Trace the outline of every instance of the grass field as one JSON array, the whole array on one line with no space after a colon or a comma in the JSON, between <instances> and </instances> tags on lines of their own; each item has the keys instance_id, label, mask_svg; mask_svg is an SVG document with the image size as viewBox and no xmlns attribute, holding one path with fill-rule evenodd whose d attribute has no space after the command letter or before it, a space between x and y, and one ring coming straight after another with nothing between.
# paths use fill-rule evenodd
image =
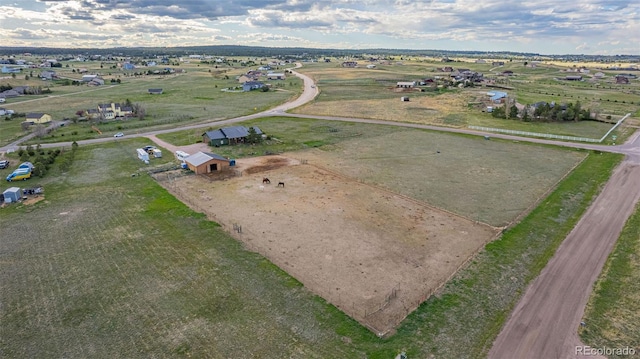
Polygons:
<instances>
[{"instance_id":1,"label":"grass field","mask_svg":"<svg viewBox=\"0 0 640 359\"><path fill-rule=\"evenodd\" d=\"M200 214L193 212L169 195L148 176L131 177L142 164L133 155L141 143L123 141L116 144L79 150L72 170L64 176L43 180L30 179L29 184L44 184L47 199L32 206L14 206L2 209L0 220L2 269L0 357L161 357L186 356L224 358L233 357L330 357L336 354L345 357L354 357L358 351L344 343L327 320L336 320L353 327L349 320L310 294L294 280L258 255L245 251L241 245ZM28 216L30 225L23 223Z\"/></svg>"},{"instance_id":2,"label":"grass field","mask_svg":"<svg viewBox=\"0 0 640 359\"><path fill-rule=\"evenodd\" d=\"M637 284L640 280L640 207L638 207L633 215L629 219L596 284L586 309L583 320L587 325L580 329L580 336L584 343L594 348L634 348L637 354L640 349L640 289ZM615 358L626 356L611 356Z\"/></svg>"},{"instance_id":3,"label":"grass field","mask_svg":"<svg viewBox=\"0 0 640 359\"><path fill-rule=\"evenodd\" d=\"M399 65L379 65L376 69L356 68L342 68L337 64L312 64L299 70L315 78L321 91L315 101L295 110L295 113L377 119L461 127L471 125L502 128L533 132L584 137L600 138L610 128L605 124L594 122L572 123L547 123L500 120L482 112L489 88L451 89L429 89L425 92L398 92L395 88L396 81L413 81L427 77L446 76L447 74L436 70L444 64L433 62L406 62ZM561 103L581 101L583 107L618 119L627 113L636 113L640 108L640 86L635 82L629 85L619 85L612 83L613 73L600 80L592 80L586 75L587 81L577 82L557 80L571 73L563 72L564 68L547 65L535 68L524 67L522 63L509 63L490 72L491 64L451 63L454 68L467 68L484 73L486 78L492 78L514 89L507 91L521 103L530 104L541 101ZM516 75L508 78L497 76L500 71L513 70ZM410 102L400 102L400 96L410 96Z\"/></svg>"},{"instance_id":4,"label":"grass field","mask_svg":"<svg viewBox=\"0 0 640 359\"><path fill-rule=\"evenodd\" d=\"M232 158L239 158L268 152L277 153L317 148L316 152L300 152L293 155L365 182L380 185L394 191L455 213L467 218L497 226L504 226L528 208L580 160L584 157L584 153L503 141L486 141L479 137L460 137L386 126L286 118L265 118L247 123L259 127L265 133L280 140L256 146L225 146L213 149L218 154ZM183 144L193 143L186 138L195 138L194 131L183 131L181 137L173 134L160 135L164 140L185 139Z\"/></svg>"},{"instance_id":5,"label":"grass field","mask_svg":"<svg viewBox=\"0 0 640 359\"><path fill-rule=\"evenodd\" d=\"M436 296L429 300L403 322L394 337L380 339L304 288L261 256L248 252L215 225L171 197L145 174L132 178L142 165L133 154L144 142L128 140L98 147L80 147L71 171L62 176L54 166L45 179L28 181L28 185L44 184L47 199L31 206L19 205L1 209L0 224L0 262L2 266L0 357L115 357L154 356L312 358L356 357L389 358L404 350L412 357L483 357L524 287L542 268L601 186L620 157L608 154L590 155L546 200L500 240L489 245Z\"/></svg>"},{"instance_id":6,"label":"grass field","mask_svg":"<svg viewBox=\"0 0 640 359\"><path fill-rule=\"evenodd\" d=\"M138 131L143 128L164 128L191 123L241 116L268 109L297 96L301 91L301 80L292 76L283 81L275 82L271 91L231 92L222 91L223 88L241 86L235 78L249 69L243 67L216 69L210 65L198 67L194 64L188 64L185 73L166 75L125 76L120 73L121 84L106 84L100 87L76 86L65 86L51 82L31 80L25 82L34 86L50 86L52 93L46 96L25 96L10 100L2 106L13 110L17 113L42 112L52 115L53 119L75 118L76 111L97 107L101 103L130 101L142 105L146 110L145 120L132 119L124 121L115 121L96 126L108 137L119 131L127 132ZM31 142L36 143L76 140L100 137L98 133L91 130L92 124L78 123L57 130L49 135ZM14 121L0 121L0 145L6 144L13 136L14 123L7 127L9 134L5 134L5 125ZM151 95L147 92L149 88L162 88L164 92L160 95ZM25 81L17 78L7 82L13 86L22 85ZM79 77L80 75L70 73L68 69L63 69L65 75Z\"/></svg>"}]
</instances>

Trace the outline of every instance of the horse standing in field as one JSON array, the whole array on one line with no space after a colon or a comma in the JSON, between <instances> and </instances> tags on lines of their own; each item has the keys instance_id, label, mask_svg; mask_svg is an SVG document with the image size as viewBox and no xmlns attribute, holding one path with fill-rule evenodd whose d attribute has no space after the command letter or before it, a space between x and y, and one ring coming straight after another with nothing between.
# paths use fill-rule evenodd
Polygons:
<instances>
[{"instance_id":1,"label":"horse standing in field","mask_svg":"<svg viewBox=\"0 0 640 359\"><path fill-rule=\"evenodd\" d=\"M265 177L264 177L262 181L263 185L265 183L269 184L271 183L269 179Z\"/></svg>"},{"instance_id":2,"label":"horse standing in field","mask_svg":"<svg viewBox=\"0 0 640 359\"><path fill-rule=\"evenodd\" d=\"M282 186L284 188L285 185L284 182L279 182L278 185L278 187Z\"/></svg>"}]
</instances>

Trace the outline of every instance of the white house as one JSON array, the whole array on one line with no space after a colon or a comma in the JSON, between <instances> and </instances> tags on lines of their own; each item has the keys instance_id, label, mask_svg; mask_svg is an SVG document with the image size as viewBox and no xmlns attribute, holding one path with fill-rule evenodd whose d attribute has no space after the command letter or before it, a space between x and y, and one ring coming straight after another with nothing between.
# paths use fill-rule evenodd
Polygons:
<instances>
[{"instance_id":1,"label":"white house","mask_svg":"<svg viewBox=\"0 0 640 359\"><path fill-rule=\"evenodd\" d=\"M82 81L85 82L90 82L94 80L94 79L98 77L98 75L92 74L82 75Z\"/></svg>"}]
</instances>

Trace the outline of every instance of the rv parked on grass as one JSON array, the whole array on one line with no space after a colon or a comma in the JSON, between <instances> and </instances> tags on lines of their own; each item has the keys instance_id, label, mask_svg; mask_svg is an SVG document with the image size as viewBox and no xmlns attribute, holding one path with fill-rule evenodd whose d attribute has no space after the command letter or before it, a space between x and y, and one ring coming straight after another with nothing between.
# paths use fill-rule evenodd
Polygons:
<instances>
[{"instance_id":1,"label":"rv parked on grass","mask_svg":"<svg viewBox=\"0 0 640 359\"><path fill-rule=\"evenodd\" d=\"M30 178L31 176L31 169L29 168L18 168L13 172L6 177L6 179L8 182L20 180L25 180Z\"/></svg>"},{"instance_id":2,"label":"rv parked on grass","mask_svg":"<svg viewBox=\"0 0 640 359\"><path fill-rule=\"evenodd\" d=\"M143 161L145 161L145 163L149 161L149 155L144 149L140 148L138 149L137 150L137 154L139 159Z\"/></svg>"}]
</instances>

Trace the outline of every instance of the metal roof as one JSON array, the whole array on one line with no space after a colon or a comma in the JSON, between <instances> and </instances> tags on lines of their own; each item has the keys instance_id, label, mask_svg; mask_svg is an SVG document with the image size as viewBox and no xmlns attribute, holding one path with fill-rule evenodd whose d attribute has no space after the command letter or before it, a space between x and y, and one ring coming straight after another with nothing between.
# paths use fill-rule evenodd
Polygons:
<instances>
[{"instance_id":1,"label":"metal roof","mask_svg":"<svg viewBox=\"0 0 640 359\"><path fill-rule=\"evenodd\" d=\"M210 140L219 140L227 138L221 130L216 130L214 131L206 131L205 133Z\"/></svg>"},{"instance_id":2,"label":"metal roof","mask_svg":"<svg viewBox=\"0 0 640 359\"><path fill-rule=\"evenodd\" d=\"M212 131L206 131L205 133L210 140L232 139L243 138L249 136L249 131L247 127L241 126L235 126L231 127L227 127ZM257 134L261 135L262 131L256 126L253 126L253 128Z\"/></svg>"},{"instance_id":3,"label":"metal roof","mask_svg":"<svg viewBox=\"0 0 640 359\"><path fill-rule=\"evenodd\" d=\"M198 152L194 154L187 157L184 161L194 166L199 166L213 159L225 161L229 160L219 155L212 153Z\"/></svg>"}]
</instances>

